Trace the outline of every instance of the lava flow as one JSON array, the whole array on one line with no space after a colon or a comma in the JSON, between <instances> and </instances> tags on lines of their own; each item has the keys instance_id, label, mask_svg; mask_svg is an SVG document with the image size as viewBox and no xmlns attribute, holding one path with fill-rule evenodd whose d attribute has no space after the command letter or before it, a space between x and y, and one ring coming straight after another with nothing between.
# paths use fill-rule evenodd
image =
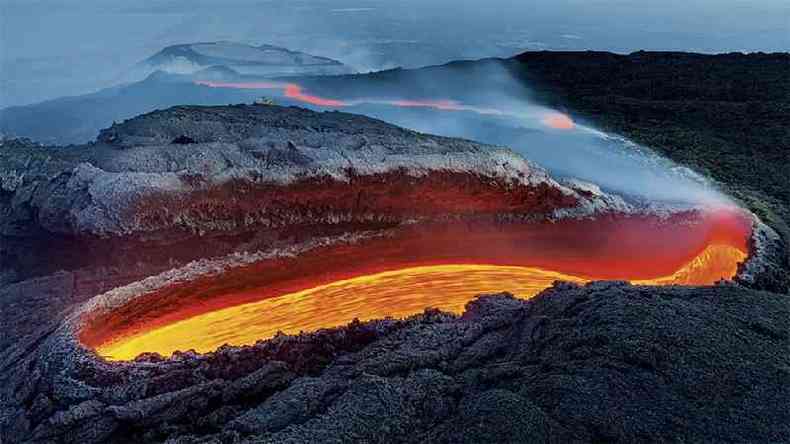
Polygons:
<instances>
[{"instance_id":1,"label":"lava flow","mask_svg":"<svg viewBox=\"0 0 790 444\"><path fill-rule=\"evenodd\" d=\"M264 89L279 90L285 97L302 102L318 106L333 107L341 107L348 106L348 103L340 100L325 98L305 93L303 88L299 85L294 83L274 82L263 81L259 82L225 82L203 81L195 81L196 84L213 88L253 89L251 90Z\"/></svg>"},{"instance_id":2,"label":"lava flow","mask_svg":"<svg viewBox=\"0 0 790 444\"><path fill-rule=\"evenodd\" d=\"M555 129L568 130L575 128L575 124L572 119L568 116L564 114L558 113L550 113L543 118L542 121L545 125Z\"/></svg>"},{"instance_id":3,"label":"lava flow","mask_svg":"<svg viewBox=\"0 0 790 444\"><path fill-rule=\"evenodd\" d=\"M306 93L303 87L295 83L271 82L226 82L199 80L194 82L198 85L215 88L250 89L278 90L286 98L317 106L339 108L367 104L385 105L403 108L427 108L439 111L467 111L482 115L521 117L516 113L510 113L496 108L476 106L462 103L456 100L446 99L431 100L362 98L351 100L344 100L322 97ZM546 112L541 121L545 125L557 129L571 129L575 127L574 122L567 116L557 112Z\"/></svg>"},{"instance_id":4,"label":"lava flow","mask_svg":"<svg viewBox=\"0 0 790 444\"><path fill-rule=\"evenodd\" d=\"M291 334L344 325L356 318L366 320L387 317L402 317L422 312L428 306L459 314L476 294L506 291L529 299L558 280L581 283L596 279L622 279L645 285L706 285L734 277L749 251L750 220L738 211L681 214L664 220L651 216L604 217L596 220L571 220L527 223L469 222L402 227L392 236L369 239L360 243L330 245L309 251L295 257L283 257L225 271L220 275L171 286L138 298L121 308L88 321L80 333L81 342L109 360L128 360L148 351L167 356L178 350L213 351L223 344L246 345L282 332Z\"/></svg>"}]
</instances>

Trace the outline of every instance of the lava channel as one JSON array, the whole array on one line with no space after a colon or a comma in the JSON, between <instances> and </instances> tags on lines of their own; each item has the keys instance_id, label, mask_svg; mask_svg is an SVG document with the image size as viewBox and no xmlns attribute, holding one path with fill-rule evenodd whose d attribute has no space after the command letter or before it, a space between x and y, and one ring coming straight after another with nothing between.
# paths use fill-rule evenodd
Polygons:
<instances>
[{"instance_id":1,"label":"lava channel","mask_svg":"<svg viewBox=\"0 0 790 444\"><path fill-rule=\"evenodd\" d=\"M521 114L495 108L471 105L452 99L403 99L359 98L352 100L345 100L323 97L306 93L301 85L294 83L264 81L250 82L226 82L202 80L196 80L194 84L212 88L224 88L248 90L274 90L286 98L307 104L324 107L339 108L368 104L384 105L403 108L426 108L438 111L449 111L453 112L464 111L471 112L482 115L497 116L524 117ZM575 122L568 115L555 111L544 111L540 120L545 126L555 129L570 130L576 127Z\"/></svg>"},{"instance_id":2,"label":"lava channel","mask_svg":"<svg viewBox=\"0 0 790 444\"><path fill-rule=\"evenodd\" d=\"M489 221L419 224L398 228L394 234L354 243L339 243L310 250L294 257L280 257L230 269L221 274L172 285L138 297L119 308L86 319L78 336L83 344L109 360L129 360L150 351L167 357L177 350L213 351L223 345L249 345L281 332L291 334L344 325L355 319L364 320L413 315L431 307L459 314L477 294L507 291L521 298L531 298L558 280L581 283L601 279L627 280L641 285L710 285L722 279L733 279L749 251L751 220L738 210L703 212L687 212L664 219L653 216L608 216L595 219L508 223Z\"/></svg>"}]
</instances>

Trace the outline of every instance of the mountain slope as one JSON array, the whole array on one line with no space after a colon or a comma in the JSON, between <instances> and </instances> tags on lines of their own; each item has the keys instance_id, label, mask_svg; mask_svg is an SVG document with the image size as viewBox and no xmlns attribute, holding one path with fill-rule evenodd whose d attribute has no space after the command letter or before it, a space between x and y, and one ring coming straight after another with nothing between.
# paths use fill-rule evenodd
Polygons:
<instances>
[{"instance_id":1,"label":"mountain slope","mask_svg":"<svg viewBox=\"0 0 790 444\"><path fill-rule=\"evenodd\" d=\"M233 42L206 42L176 45L168 47L140 63L139 68L147 69L149 73L159 70L172 73L188 74L213 66L221 66L229 68L239 73L267 77L289 75L311 75L348 74L352 70L340 62L332 59L316 56L271 45L256 46Z\"/></svg>"}]
</instances>

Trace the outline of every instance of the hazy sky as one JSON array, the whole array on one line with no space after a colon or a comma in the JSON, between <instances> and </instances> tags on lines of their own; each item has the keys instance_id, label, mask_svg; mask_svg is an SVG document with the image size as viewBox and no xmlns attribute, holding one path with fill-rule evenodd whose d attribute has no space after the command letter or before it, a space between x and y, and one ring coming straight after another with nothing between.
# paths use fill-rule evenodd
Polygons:
<instances>
[{"instance_id":1,"label":"hazy sky","mask_svg":"<svg viewBox=\"0 0 790 444\"><path fill-rule=\"evenodd\" d=\"M335 58L363 71L392 67L443 63L452 59L510 55L527 49L590 49L629 52L640 49L712 52L739 51L790 51L790 0L665 0L657 2L614 0L451 0L221 0L162 0L158 1L96 0L0 0L0 106L33 102L62 95L82 93L112 84L132 65L170 44L198 41L232 40L244 42L274 44Z\"/></svg>"}]
</instances>

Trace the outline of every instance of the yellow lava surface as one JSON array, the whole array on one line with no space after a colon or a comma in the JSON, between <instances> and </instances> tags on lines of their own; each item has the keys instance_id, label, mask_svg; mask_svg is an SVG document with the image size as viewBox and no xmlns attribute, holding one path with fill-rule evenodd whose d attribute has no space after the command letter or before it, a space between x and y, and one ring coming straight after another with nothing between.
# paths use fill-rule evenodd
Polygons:
<instances>
[{"instance_id":1,"label":"yellow lava surface","mask_svg":"<svg viewBox=\"0 0 790 444\"><path fill-rule=\"evenodd\" d=\"M363 321L388 317L401 318L422 312L427 306L460 314L467 303L479 294L507 291L525 299L531 298L558 280L582 283L588 279L530 267L475 264L456 264L412 267L351 278L268 299L225 308L195 316L131 336L118 338L96 348L99 354L110 360L130 360L145 352L155 352L167 357L177 350L194 350L198 352L210 352L225 344L246 345L274 336L278 332L290 334L345 325L356 318ZM729 279L736 275L738 264L747 258L745 252L727 245L709 245L703 252L672 275L649 280L632 281L641 285L710 285L721 279Z\"/></svg>"}]
</instances>

